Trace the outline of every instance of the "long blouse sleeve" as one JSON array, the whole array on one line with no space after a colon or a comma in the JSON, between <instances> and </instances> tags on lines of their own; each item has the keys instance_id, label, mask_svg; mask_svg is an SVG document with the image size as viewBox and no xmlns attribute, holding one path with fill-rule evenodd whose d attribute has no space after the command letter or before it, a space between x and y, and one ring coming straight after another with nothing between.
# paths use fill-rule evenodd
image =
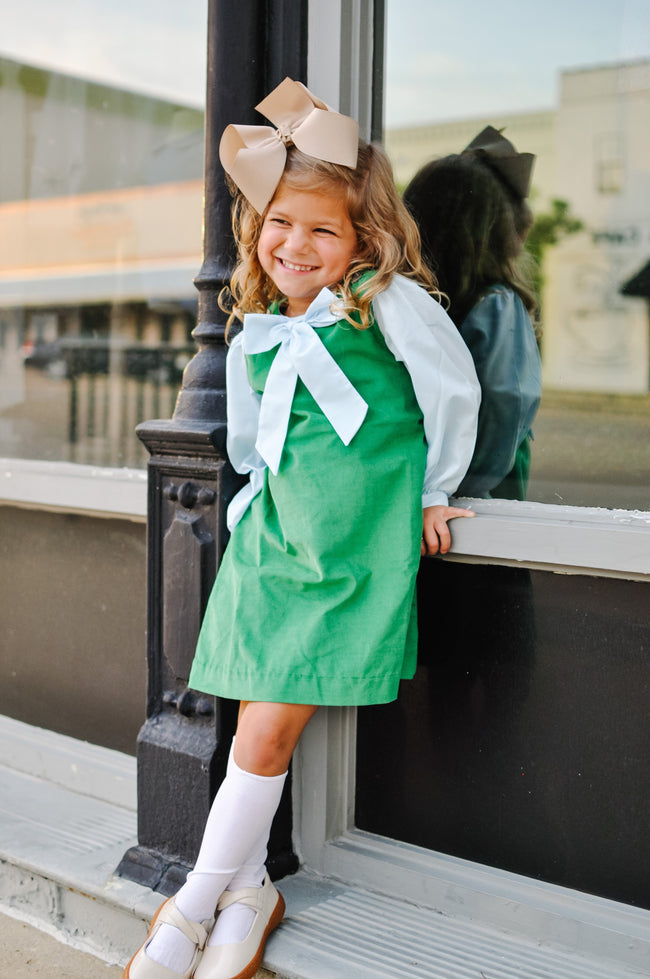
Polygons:
<instances>
[{"instance_id":1,"label":"long blouse sleeve","mask_svg":"<svg viewBox=\"0 0 650 979\"><path fill-rule=\"evenodd\" d=\"M235 337L229 349L226 361L227 408L227 452L233 468L241 474L250 474L249 482L234 496L227 510L227 526L231 532L262 487L265 462L255 447L258 431L261 396L251 388L248 380L243 343L243 333Z\"/></svg>"},{"instance_id":2,"label":"long blouse sleeve","mask_svg":"<svg viewBox=\"0 0 650 979\"><path fill-rule=\"evenodd\" d=\"M532 323L521 299L513 290L504 286L495 286L483 295L460 326L460 332L473 358L482 392L476 447L469 469L460 487L461 494L489 499L491 490L505 478L514 465L517 448L528 435L540 402L542 390L541 363Z\"/></svg>"},{"instance_id":3,"label":"long blouse sleeve","mask_svg":"<svg viewBox=\"0 0 650 979\"><path fill-rule=\"evenodd\" d=\"M423 413L427 455L422 501L423 507L448 503L448 498L458 488L473 455L477 429L477 418L481 394L472 358L458 331L439 303L413 281L398 274L386 290L373 299L375 318L389 349L398 361L403 362L409 372L417 401Z\"/></svg>"}]
</instances>

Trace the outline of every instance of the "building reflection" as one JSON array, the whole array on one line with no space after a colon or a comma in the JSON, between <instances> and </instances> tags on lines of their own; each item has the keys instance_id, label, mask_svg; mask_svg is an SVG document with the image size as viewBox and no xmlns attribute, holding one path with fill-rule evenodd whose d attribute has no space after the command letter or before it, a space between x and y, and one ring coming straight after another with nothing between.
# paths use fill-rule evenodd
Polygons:
<instances>
[{"instance_id":1,"label":"building reflection","mask_svg":"<svg viewBox=\"0 0 650 979\"><path fill-rule=\"evenodd\" d=\"M201 264L203 113L199 108L179 105L0 58L0 104L11 138L0 177L0 455L81 462L105 466L145 465L147 455L134 435L135 424L149 417L171 415L185 365L195 350L190 334L195 322L197 298L192 282Z\"/></svg>"},{"instance_id":2,"label":"building reflection","mask_svg":"<svg viewBox=\"0 0 650 979\"><path fill-rule=\"evenodd\" d=\"M529 501L650 510L650 337L647 302L641 293L624 288L646 265L650 252L650 116L650 60L563 71L559 75L557 106L552 110L466 118L461 121L393 128L386 132L386 141L399 184L404 187L422 164L433 158L457 152L488 122L504 130L504 136L537 156L530 204L548 232L541 253L541 341L544 393L535 423ZM571 220L568 225L560 220L564 208Z\"/></svg>"}]
</instances>

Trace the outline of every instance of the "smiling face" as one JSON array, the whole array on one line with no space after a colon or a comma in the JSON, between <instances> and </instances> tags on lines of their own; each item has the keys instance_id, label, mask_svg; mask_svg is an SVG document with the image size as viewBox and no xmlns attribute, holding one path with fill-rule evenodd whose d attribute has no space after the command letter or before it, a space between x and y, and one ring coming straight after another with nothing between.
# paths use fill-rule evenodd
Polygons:
<instances>
[{"instance_id":1,"label":"smiling face","mask_svg":"<svg viewBox=\"0 0 650 979\"><path fill-rule=\"evenodd\" d=\"M288 301L286 311L289 316L302 315L324 287L333 287L342 280L357 249L357 237L349 215L343 191L338 194L297 189L281 184L265 215L257 249L258 258L262 267Z\"/></svg>"}]
</instances>

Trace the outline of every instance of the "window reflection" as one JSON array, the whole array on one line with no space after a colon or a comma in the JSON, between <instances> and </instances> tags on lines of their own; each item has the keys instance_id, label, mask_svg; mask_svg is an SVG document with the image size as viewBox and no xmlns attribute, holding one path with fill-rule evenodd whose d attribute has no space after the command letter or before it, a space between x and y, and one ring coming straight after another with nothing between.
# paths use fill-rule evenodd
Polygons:
<instances>
[{"instance_id":1,"label":"window reflection","mask_svg":"<svg viewBox=\"0 0 650 979\"><path fill-rule=\"evenodd\" d=\"M107 466L144 466L146 455L133 431L139 420L171 415L185 365L195 350L190 334L196 320L196 293L192 281L201 264L203 113L199 105L147 94L129 88L130 77L143 89L144 64L113 65L112 74L123 79L122 85L96 83L61 66L47 69L13 57L0 57L0 106L4 133L0 180L0 456L70 461ZM144 25L141 0L133 3L128 48ZM96 71L111 76L109 38L105 38ZM68 47L71 67L82 61L94 72L92 52L74 51ZM204 37L197 37L197 58L204 50ZM169 61L170 80L178 66Z\"/></svg>"},{"instance_id":2,"label":"window reflection","mask_svg":"<svg viewBox=\"0 0 650 979\"><path fill-rule=\"evenodd\" d=\"M143 466L147 453L134 435L134 427L145 418L170 417L182 379L182 371L195 350L189 336L194 324L194 315L177 304L122 303L4 311L0 316L4 336L11 339L4 349L4 359L13 364L14 387L2 396L3 440L2 454L14 457L69 461L102 466ZM20 347L15 338L23 338Z\"/></svg>"},{"instance_id":3,"label":"window reflection","mask_svg":"<svg viewBox=\"0 0 650 979\"><path fill-rule=\"evenodd\" d=\"M645 584L510 568L475 566L424 559L419 578L419 652L416 678L401 685L397 702L358 710L357 740L356 826L366 831L539 879L647 908L650 904L647 877L650 844L644 823L629 813L647 811L650 795L647 759L648 608ZM481 613L441 615L439 609L454 609L468 595Z\"/></svg>"},{"instance_id":4,"label":"window reflection","mask_svg":"<svg viewBox=\"0 0 650 979\"><path fill-rule=\"evenodd\" d=\"M537 304L526 262L522 262L525 242L533 220L528 201L534 156L518 150L492 126L485 127L461 153L447 155L427 162L407 185L403 198L420 231L423 258L435 273L448 313L471 353L482 392L475 449L469 468L458 489L459 497L525 499L529 476L531 428L541 399L541 364L533 323Z\"/></svg>"},{"instance_id":5,"label":"window reflection","mask_svg":"<svg viewBox=\"0 0 650 979\"><path fill-rule=\"evenodd\" d=\"M643 272L650 259L650 48L647 42L647 11L638 3L551 4L543 24L536 19L536 9L515 8L506 0L486 8L476 2L430 7L416 0L399 4L388 0L386 142L400 187L405 187L423 163L461 151L487 125L493 125L518 147L536 155L531 202L535 218L526 246L537 262L544 394L534 426L528 500L592 506L650 509L650 372L649 287Z\"/></svg>"}]
</instances>

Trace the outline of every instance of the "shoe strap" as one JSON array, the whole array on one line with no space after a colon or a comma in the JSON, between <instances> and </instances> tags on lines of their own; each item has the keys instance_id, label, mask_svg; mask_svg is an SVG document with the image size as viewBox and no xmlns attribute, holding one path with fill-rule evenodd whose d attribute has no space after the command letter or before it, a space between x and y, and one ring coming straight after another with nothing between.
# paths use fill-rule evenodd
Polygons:
<instances>
[{"instance_id":1,"label":"shoe strap","mask_svg":"<svg viewBox=\"0 0 650 979\"><path fill-rule=\"evenodd\" d=\"M167 923L179 929L188 939L202 950L206 944L209 932L213 924L213 920L207 920L204 922L195 922L185 918L177 907L173 898L166 902L157 918L157 923Z\"/></svg>"},{"instance_id":2,"label":"shoe strap","mask_svg":"<svg viewBox=\"0 0 650 979\"><path fill-rule=\"evenodd\" d=\"M224 891L219 899L217 906L217 912L223 911L226 908L236 903L243 904L255 910L259 910L259 905L260 897L263 891L267 886L271 886L271 881L267 874L262 885L258 887L248 887L233 891Z\"/></svg>"}]
</instances>

